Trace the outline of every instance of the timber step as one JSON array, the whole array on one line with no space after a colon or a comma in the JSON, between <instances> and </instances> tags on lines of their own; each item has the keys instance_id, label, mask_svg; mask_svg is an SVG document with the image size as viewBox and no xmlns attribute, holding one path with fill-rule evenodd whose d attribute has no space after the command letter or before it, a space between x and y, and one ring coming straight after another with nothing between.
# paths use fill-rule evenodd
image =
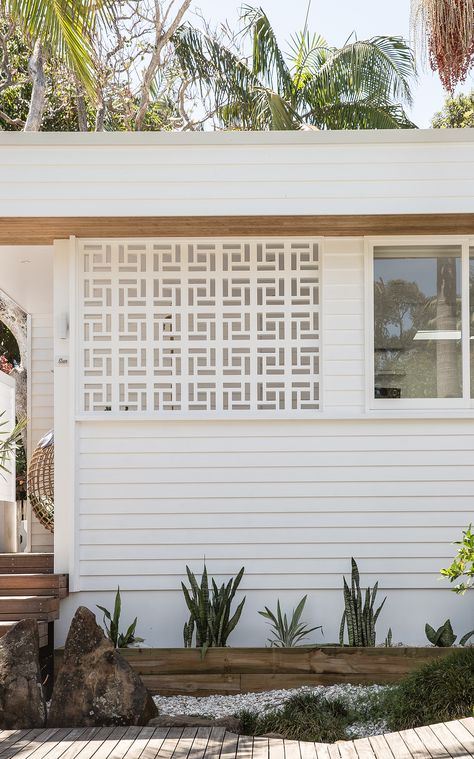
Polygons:
<instances>
[{"instance_id":1,"label":"timber step","mask_svg":"<svg viewBox=\"0 0 474 759\"><path fill-rule=\"evenodd\" d=\"M35 619L39 621L51 622L59 618L59 608L60 598L53 596L23 595L25 596L16 595L14 596L0 596L0 621L8 621L26 619Z\"/></svg>"},{"instance_id":2,"label":"timber step","mask_svg":"<svg viewBox=\"0 0 474 759\"><path fill-rule=\"evenodd\" d=\"M18 574L33 573L52 574L54 571L54 555L51 553L2 553L0 556L0 574Z\"/></svg>"},{"instance_id":3,"label":"timber step","mask_svg":"<svg viewBox=\"0 0 474 759\"><path fill-rule=\"evenodd\" d=\"M48 644L48 623L39 621L38 623L39 641L40 648L46 647ZM4 636L17 622L17 620L10 620L6 621L0 621L0 638Z\"/></svg>"},{"instance_id":4,"label":"timber step","mask_svg":"<svg viewBox=\"0 0 474 759\"><path fill-rule=\"evenodd\" d=\"M0 596L36 595L39 596L53 596L62 599L68 595L68 575L64 574L54 574L32 573L30 574L0 574Z\"/></svg>"},{"instance_id":5,"label":"timber step","mask_svg":"<svg viewBox=\"0 0 474 759\"><path fill-rule=\"evenodd\" d=\"M2 553L0 557L0 639L19 621L25 619L35 620L38 626L40 651L40 662L42 678L47 698L50 698L53 680L54 660L54 620L59 618L60 600L68 596L68 575L54 572L54 555L50 553Z\"/></svg>"}]
</instances>

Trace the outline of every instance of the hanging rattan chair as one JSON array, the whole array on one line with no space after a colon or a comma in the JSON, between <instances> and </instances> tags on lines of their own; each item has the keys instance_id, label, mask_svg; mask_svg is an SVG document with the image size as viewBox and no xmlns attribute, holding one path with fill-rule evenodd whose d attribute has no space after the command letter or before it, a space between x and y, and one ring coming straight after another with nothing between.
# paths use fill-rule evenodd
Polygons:
<instances>
[{"instance_id":1,"label":"hanging rattan chair","mask_svg":"<svg viewBox=\"0 0 474 759\"><path fill-rule=\"evenodd\" d=\"M34 452L29 465L27 478L28 486L28 497L34 513L42 525L50 532L54 532L54 431L50 430L39 442Z\"/></svg>"}]
</instances>

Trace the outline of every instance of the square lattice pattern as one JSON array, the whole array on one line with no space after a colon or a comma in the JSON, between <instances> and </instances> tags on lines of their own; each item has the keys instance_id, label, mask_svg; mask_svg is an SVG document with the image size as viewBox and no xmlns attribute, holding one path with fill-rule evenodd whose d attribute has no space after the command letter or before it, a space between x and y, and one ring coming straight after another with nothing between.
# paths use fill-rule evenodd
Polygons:
<instances>
[{"instance_id":1,"label":"square lattice pattern","mask_svg":"<svg viewBox=\"0 0 474 759\"><path fill-rule=\"evenodd\" d=\"M315 241L152 241L80 242L78 254L79 279L78 300L79 357L81 368L80 410L84 412L164 412L180 415L192 412L227 415L234 412L279 413L312 411L319 408L319 247Z\"/></svg>"}]
</instances>

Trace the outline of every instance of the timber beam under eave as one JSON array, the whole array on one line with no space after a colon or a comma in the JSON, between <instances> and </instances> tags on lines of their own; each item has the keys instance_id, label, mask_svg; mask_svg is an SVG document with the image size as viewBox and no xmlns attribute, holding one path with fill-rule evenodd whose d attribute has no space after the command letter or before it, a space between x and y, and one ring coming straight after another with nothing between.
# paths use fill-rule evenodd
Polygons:
<instances>
[{"instance_id":1,"label":"timber beam under eave","mask_svg":"<svg viewBox=\"0 0 474 759\"><path fill-rule=\"evenodd\" d=\"M301 236L326 236L330 237L351 236L428 235L474 235L474 213L430 214L329 215L211 216L162 216L128 217L119 216L93 217L0 217L0 245L48 245L57 239L66 239L72 236L87 238L150 237Z\"/></svg>"}]
</instances>

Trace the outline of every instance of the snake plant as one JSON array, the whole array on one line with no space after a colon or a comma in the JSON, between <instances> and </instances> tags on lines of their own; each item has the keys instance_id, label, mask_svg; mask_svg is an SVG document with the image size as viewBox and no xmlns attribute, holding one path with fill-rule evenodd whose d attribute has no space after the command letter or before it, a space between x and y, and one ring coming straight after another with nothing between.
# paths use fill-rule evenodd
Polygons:
<instances>
[{"instance_id":1,"label":"snake plant","mask_svg":"<svg viewBox=\"0 0 474 759\"><path fill-rule=\"evenodd\" d=\"M137 620L137 616L128 628L125 633L120 633L120 619L122 606L121 601L120 588L118 587L115 598L113 614L103 606L96 605L103 613L103 622L108 639L112 642L115 648L125 648L135 643L143 642L144 639L135 635Z\"/></svg>"},{"instance_id":2,"label":"snake plant","mask_svg":"<svg viewBox=\"0 0 474 759\"><path fill-rule=\"evenodd\" d=\"M376 582L372 590L369 586L366 590L364 602L362 604L362 593L360 587L360 579L358 567L356 562L352 557L351 562L352 568L350 588L344 577L344 599L345 607L341 621L339 638L340 644L344 645L344 632L347 625L349 646L375 647L376 635L375 629L377 620L386 600L386 597L376 611L374 610L378 587Z\"/></svg>"},{"instance_id":3,"label":"snake plant","mask_svg":"<svg viewBox=\"0 0 474 759\"><path fill-rule=\"evenodd\" d=\"M183 631L184 647L192 647L193 637L195 637L195 646L200 649L203 656L209 647L225 647L230 634L236 626L240 618L245 601L245 597L237 607L235 613L231 616L232 603L244 573L244 566L235 577L218 587L214 579L212 579L210 588L206 564L204 564L200 585L196 579L194 573L186 566L190 589L182 582L182 589L190 615L189 621L185 623Z\"/></svg>"}]
</instances>

